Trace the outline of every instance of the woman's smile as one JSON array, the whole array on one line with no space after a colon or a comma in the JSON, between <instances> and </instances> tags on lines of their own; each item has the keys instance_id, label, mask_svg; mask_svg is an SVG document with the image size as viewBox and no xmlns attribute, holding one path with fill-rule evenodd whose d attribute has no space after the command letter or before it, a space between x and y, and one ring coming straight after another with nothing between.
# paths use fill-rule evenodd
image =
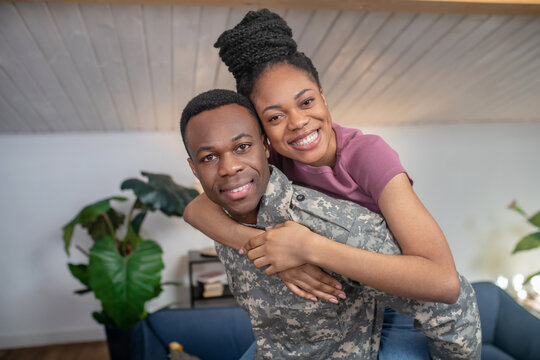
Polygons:
<instances>
[{"instance_id":1,"label":"woman's smile","mask_svg":"<svg viewBox=\"0 0 540 360\"><path fill-rule=\"evenodd\" d=\"M311 149L317 145L320 141L319 130L314 130L316 131L311 131L295 139L289 143L291 145L297 149L300 150L307 150Z\"/></svg>"},{"instance_id":2,"label":"woman's smile","mask_svg":"<svg viewBox=\"0 0 540 360\"><path fill-rule=\"evenodd\" d=\"M322 91L314 80L306 72L288 64L279 64L271 67L264 71L257 80L251 98L259 115L261 122L274 150L283 156L314 166L333 166L335 162L336 146L336 140L332 125L332 120Z\"/></svg>"}]
</instances>

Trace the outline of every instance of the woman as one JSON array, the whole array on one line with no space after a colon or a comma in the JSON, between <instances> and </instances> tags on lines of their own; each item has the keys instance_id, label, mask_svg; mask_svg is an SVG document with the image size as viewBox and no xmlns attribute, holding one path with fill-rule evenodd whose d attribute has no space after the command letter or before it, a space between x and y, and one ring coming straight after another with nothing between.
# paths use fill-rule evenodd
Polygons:
<instances>
[{"instance_id":1,"label":"woman","mask_svg":"<svg viewBox=\"0 0 540 360\"><path fill-rule=\"evenodd\" d=\"M327 250L317 260L318 265L388 293L419 300L453 303L459 295L459 281L450 250L442 231L413 191L411 183L396 154L381 138L333 124L316 69L309 58L298 52L290 29L279 16L266 10L248 13L236 27L223 33L216 43L221 57L235 77L238 91L250 98L255 107L272 147L271 162L279 168L293 181L336 197L353 201L383 215L402 250L403 256L382 255L356 249L336 249L329 239ZM289 222L264 232L236 224L203 195L190 204L184 216L188 222L215 240L228 246L246 251L257 267L268 266L267 274L277 273L295 294L315 301L318 297L335 303L345 296L338 283L316 267L303 265L311 254L297 244L305 244L313 234L306 228ZM385 343L392 345L383 335L381 349L385 352Z\"/></svg>"}]
</instances>

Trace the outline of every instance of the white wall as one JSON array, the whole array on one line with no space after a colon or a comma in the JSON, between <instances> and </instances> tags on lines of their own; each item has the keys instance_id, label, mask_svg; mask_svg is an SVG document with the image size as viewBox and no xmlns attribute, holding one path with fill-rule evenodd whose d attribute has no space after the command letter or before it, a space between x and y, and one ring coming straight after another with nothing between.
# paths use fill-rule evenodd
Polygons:
<instances>
[{"instance_id":1,"label":"white wall","mask_svg":"<svg viewBox=\"0 0 540 360\"><path fill-rule=\"evenodd\" d=\"M66 269L67 258L62 248L61 227L73 217L82 206L110 195L123 194L118 188L123 179L139 176L140 170L168 173L179 183L191 186L193 177L186 163L186 154L178 133L75 134L53 135L22 135L0 136L0 230L1 234L0 267L0 348L103 338L103 329L92 320L90 313L100 308L93 295L77 296L71 292L80 287ZM494 124L490 125L463 125L388 127L364 130L381 135L400 153L401 159L415 181L415 190L442 227L452 248L458 269L472 280L494 280L498 274L510 275L519 271L527 273L536 270L539 253L509 255L519 237L531 230L520 216L505 208L512 199L518 200L525 210L532 212L540 209L540 165L538 158L540 147L540 124ZM211 245L211 241L177 218L170 218L156 212L146 219L143 230L163 246L166 266L163 279L187 282L187 266L185 256L188 250ZM150 310L178 299L187 305L187 289L168 288L159 299L150 303ZM74 241L91 245L84 232L78 229ZM72 251L74 261L82 257L76 251Z\"/></svg>"},{"instance_id":2,"label":"white wall","mask_svg":"<svg viewBox=\"0 0 540 360\"><path fill-rule=\"evenodd\" d=\"M83 206L111 195L122 194L134 199L130 191L121 192L120 185L125 178L136 177L143 179L140 170L170 174L177 183L192 186L194 178L186 162L186 154L178 132L158 133L81 134L18 136L0 136L0 167L1 171L0 202L0 227L2 248L0 252L0 283L2 287L0 294L0 347L10 347L103 338L103 330L90 316L91 312L101 308L92 294L78 296L71 293L82 286L70 274L67 268L67 256L63 250L61 229ZM178 280L188 284L186 254L189 249L197 249L213 243L176 216L170 218L160 213L150 213L143 224L143 234L158 241L163 248L166 267L163 280ZM149 304L150 309L178 300L188 305L187 288L167 287L160 298ZM92 244L85 231L78 227L73 241L89 248ZM72 260L83 261L83 257L76 249L72 249ZM127 213L130 202L118 207Z\"/></svg>"},{"instance_id":3,"label":"white wall","mask_svg":"<svg viewBox=\"0 0 540 360\"><path fill-rule=\"evenodd\" d=\"M415 191L442 228L451 247L458 270L472 280L495 280L498 275L511 276L519 272L527 274L540 270L540 250L510 255L517 241L524 235L535 229L522 216L506 208L514 199L531 215L540 210L540 162L538 158L540 151L540 124L519 123L517 124L410 126L376 128L363 131L380 135L400 154L402 162L413 179Z\"/></svg>"}]
</instances>

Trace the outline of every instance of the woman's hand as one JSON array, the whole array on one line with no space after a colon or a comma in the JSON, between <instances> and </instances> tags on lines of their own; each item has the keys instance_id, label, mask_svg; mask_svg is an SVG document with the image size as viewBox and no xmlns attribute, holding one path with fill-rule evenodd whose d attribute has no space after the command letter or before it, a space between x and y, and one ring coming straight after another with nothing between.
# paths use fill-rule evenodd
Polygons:
<instances>
[{"instance_id":1,"label":"woman's hand","mask_svg":"<svg viewBox=\"0 0 540 360\"><path fill-rule=\"evenodd\" d=\"M266 229L264 233L248 241L241 249L240 253L247 253L248 258L252 261L257 268L268 266L265 272L268 276L291 268L300 266L307 262L304 257L305 247L309 242L310 237L319 235L312 232L306 227L291 221L286 222Z\"/></svg>"},{"instance_id":2,"label":"woman's hand","mask_svg":"<svg viewBox=\"0 0 540 360\"><path fill-rule=\"evenodd\" d=\"M298 267L282 271L277 274L289 289L296 295L309 300L315 301L319 298L334 303L338 303L338 298L345 299L346 297L345 293L341 291L342 285L334 278L316 266L309 264L305 264Z\"/></svg>"}]
</instances>

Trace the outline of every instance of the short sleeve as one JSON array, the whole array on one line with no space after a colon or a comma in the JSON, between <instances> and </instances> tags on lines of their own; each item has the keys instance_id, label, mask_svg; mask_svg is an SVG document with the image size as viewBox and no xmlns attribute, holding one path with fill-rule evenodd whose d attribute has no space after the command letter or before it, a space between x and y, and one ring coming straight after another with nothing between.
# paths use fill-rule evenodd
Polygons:
<instances>
[{"instance_id":1,"label":"short sleeve","mask_svg":"<svg viewBox=\"0 0 540 360\"><path fill-rule=\"evenodd\" d=\"M371 198L377 202L383 189L390 180L395 176L401 173L407 173L402 164L396 151L391 148L382 138L376 135L369 135L359 133L349 139L343 148L344 152L341 155L346 164L345 168L356 182ZM410 179L412 185L412 180Z\"/></svg>"}]
</instances>

